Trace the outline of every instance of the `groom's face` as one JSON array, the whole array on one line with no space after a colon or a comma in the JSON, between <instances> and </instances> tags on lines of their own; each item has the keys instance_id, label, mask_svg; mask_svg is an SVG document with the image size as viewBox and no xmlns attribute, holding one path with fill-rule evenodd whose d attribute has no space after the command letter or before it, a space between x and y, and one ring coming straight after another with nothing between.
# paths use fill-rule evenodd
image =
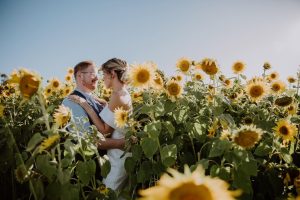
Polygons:
<instances>
[{"instance_id":1,"label":"groom's face","mask_svg":"<svg viewBox=\"0 0 300 200\"><path fill-rule=\"evenodd\" d=\"M97 87L98 82L97 69L95 66L89 66L89 67L85 69L80 72L81 74L81 81L83 86L87 89L91 91L94 91Z\"/></svg>"}]
</instances>

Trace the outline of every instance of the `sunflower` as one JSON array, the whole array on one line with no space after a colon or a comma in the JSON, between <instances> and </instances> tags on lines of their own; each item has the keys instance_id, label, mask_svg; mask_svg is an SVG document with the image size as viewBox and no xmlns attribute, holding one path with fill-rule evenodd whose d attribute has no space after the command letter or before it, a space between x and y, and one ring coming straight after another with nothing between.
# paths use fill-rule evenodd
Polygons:
<instances>
[{"instance_id":1,"label":"sunflower","mask_svg":"<svg viewBox=\"0 0 300 200\"><path fill-rule=\"evenodd\" d=\"M253 102L257 102L265 96L268 92L268 88L266 84L263 80L259 78L255 78L251 80L247 83L247 85L245 89L247 94Z\"/></svg>"},{"instance_id":2,"label":"sunflower","mask_svg":"<svg viewBox=\"0 0 300 200\"><path fill-rule=\"evenodd\" d=\"M63 93L62 91L63 97L69 96L68 95L72 92L73 88L70 86L65 86L63 89Z\"/></svg>"},{"instance_id":3,"label":"sunflower","mask_svg":"<svg viewBox=\"0 0 300 200\"><path fill-rule=\"evenodd\" d=\"M54 91L59 89L61 85L60 81L57 79L55 78L51 80L49 84L52 88L53 91L54 89Z\"/></svg>"},{"instance_id":4,"label":"sunflower","mask_svg":"<svg viewBox=\"0 0 300 200\"><path fill-rule=\"evenodd\" d=\"M279 74L277 72L274 72L270 73L268 77L270 80L274 80L279 78Z\"/></svg>"},{"instance_id":5,"label":"sunflower","mask_svg":"<svg viewBox=\"0 0 300 200\"><path fill-rule=\"evenodd\" d=\"M280 119L276 124L277 126L272 129L276 132L277 136L281 137L284 140L293 140L295 135L296 135L297 130L296 126L291 123L288 121L284 119Z\"/></svg>"},{"instance_id":6,"label":"sunflower","mask_svg":"<svg viewBox=\"0 0 300 200\"><path fill-rule=\"evenodd\" d=\"M257 128L253 125L244 125L234 132L233 139L234 142L241 147L247 149L254 147L257 142L260 141L263 131L261 129Z\"/></svg>"},{"instance_id":7,"label":"sunflower","mask_svg":"<svg viewBox=\"0 0 300 200\"><path fill-rule=\"evenodd\" d=\"M4 116L4 112L5 106L1 104L0 105L0 118Z\"/></svg>"},{"instance_id":8,"label":"sunflower","mask_svg":"<svg viewBox=\"0 0 300 200\"><path fill-rule=\"evenodd\" d=\"M51 96L52 92L52 88L49 86L47 86L44 90L44 94L47 99L49 96Z\"/></svg>"},{"instance_id":9,"label":"sunflower","mask_svg":"<svg viewBox=\"0 0 300 200\"><path fill-rule=\"evenodd\" d=\"M269 70L271 67L270 63L266 62L265 62L263 66L263 67L265 70Z\"/></svg>"},{"instance_id":10,"label":"sunflower","mask_svg":"<svg viewBox=\"0 0 300 200\"><path fill-rule=\"evenodd\" d=\"M69 68L68 70L68 74L72 75L74 73L74 69L73 68Z\"/></svg>"},{"instance_id":11,"label":"sunflower","mask_svg":"<svg viewBox=\"0 0 300 200\"><path fill-rule=\"evenodd\" d=\"M56 111L53 116L54 116L54 120L55 122L58 126L59 127L63 127L67 124L71 117L71 113L69 108L62 105L61 105L54 111Z\"/></svg>"},{"instance_id":12,"label":"sunflower","mask_svg":"<svg viewBox=\"0 0 300 200\"><path fill-rule=\"evenodd\" d=\"M164 84L163 81L163 80L160 74L158 73L156 73L155 76L153 87L158 90L162 89Z\"/></svg>"},{"instance_id":13,"label":"sunflower","mask_svg":"<svg viewBox=\"0 0 300 200\"><path fill-rule=\"evenodd\" d=\"M23 164L19 165L15 170L15 174L16 180L20 183L22 183L26 181L26 179L27 181L29 177L31 173L30 174L30 170L27 170L25 165Z\"/></svg>"},{"instance_id":14,"label":"sunflower","mask_svg":"<svg viewBox=\"0 0 300 200\"><path fill-rule=\"evenodd\" d=\"M67 74L65 77L65 79L67 82L71 82L72 80L72 75L71 74Z\"/></svg>"},{"instance_id":15,"label":"sunflower","mask_svg":"<svg viewBox=\"0 0 300 200\"><path fill-rule=\"evenodd\" d=\"M287 79L289 83L295 83L296 81L297 80L293 77L291 76L290 75Z\"/></svg>"},{"instance_id":16,"label":"sunflower","mask_svg":"<svg viewBox=\"0 0 300 200\"><path fill-rule=\"evenodd\" d=\"M18 84L20 82L21 76L20 71L14 70L13 71L10 75L9 80L8 78L8 82L14 84Z\"/></svg>"},{"instance_id":17,"label":"sunflower","mask_svg":"<svg viewBox=\"0 0 300 200\"><path fill-rule=\"evenodd\" d=\"M236 196L240 195L240 191L228 191L229 186L226 182L218 178L212 178L209 176L205 176L205 172L201 166L198 166L196 170L192 174L190 170L187 165L185 167L184 174L182 174L173 169L168 169L168 171L172 176L165 174L161 177L156 186L143 190L139 191L140 195L142 196L141 200L158 200L156 199L165 200L181 200L186 199L195 200L193 199L218 200L220 199L225 200L234 200Z\"/></svg>"},{"instance_id":18,"label":"sunflower","mask_svg":"<svg viewBox=\"0 0 300 200\"><path fill-rule=\"evenodd\" d=\"M231 88L233 85L232 81L230 79L226 79L225 81L224 79L224 84L226 88Z\"/></svg>"},{"instance_id":19,"label":"sunflower","mask_svg":"<svg viewBox=\"0 0 300 200\"><path fill-rule=\"evenodd\" d=\"M104 195L107 196L109 192L109 189L103 184L101 184L97 189L97 190L99 193Z\"/></svg>"},{"instance_id":20,"label":"sunflower","mask_svg":"<svg viewBox=\"0 0 300 200\"><path fill-rule=\"evenodd\" d=\"M222 130L220 137L220 140L229 140L231 136L231 132L227 129L223 129L225 130Z\"/></svg>"},{"instance_id":21,"label":"sunflower","mask_svg":"<svg viewBox=\"0 0 300 200\"><path fill-rule=\"evenodd\" d=\"M126 124L128 120L128 111L125 110L121 107L117 108L116 108L114 112L115 118L114 123L115 121L116 126L119 128L123 128Z\"/></svg>"},{"instance_id":22,"label":"sunflower","mask_svg":"<svg viewBox=\"0 0 300 200\"><path fill-rule=\"evenodd\" d=\"M179 74L176 76L176 80L179 81L179 82L183 80L183 76Z\"/></svg>"},{"instance_id":23,"label":"sunflower","mask_svg":"<svg viewBox=\"0 0 300 200\"><path fill-rule=\"evenodd\" d=\"M204 76L200 73L198 72L194 74L194 80L199 81L204 79Z\"/></svg>"},{"instance_id":24,"label":"sunflower","mask_svg":"<svg viewBox=\"0 0 300 200\"><path fill-rule=\"evenodd\" d=\"M293 98L288 96L282 96L284 97L277 98L275 101L275 105L283 107L290 105L293 101Z\"/></svg>"},{"instance_id":25,"label":"sunflower","mask_svg":"<svg viewBox=\"0 0 300 200\"><path fill-rule=\"evenodd\" d=\"M178 81L173 80L169 80L166 85L166 92L168 96L171 100L171 101L175 101L176 99L180 98L183 92L182 86L180 85Z\"/></svg>"},{"instance_id":26,"label":"sunflower","mask_svg":"<svg viewBox=\"0 0 300 200\"><path fill-rule=\"evenodd\" d=\"M21 93L24 98L28 99L37 92L41 82L41 80L39 76L33 73L31 73L26 70L20 70L20 75L21 73L19 84L19 88Z\"/></svg>"},{"instance_id":27,"label":"sunflower","mask_svg":"<svg viewBox=\"0 0 300 200\"><path fill-rule=\"evenodd\" d=\"M285 90L286 86L285 83L279 80L275 81L274 80L271 84L271 89L273 93L277 93L277 94L281 93Z\"/></svg>"},{"instance_id":28,"label":"sunflower","mask_svg":"<svg viewBox=\"0 0 300 200\"><path fill-rule=\"evenodd\" d=\"M182 58L178 60L176 64L177 68L179 68L181 72L186 73L189 71L191 65L191 61L189 59L185 58Z\"/></svg>"},{"instance_id":29,"label":"sunflower","mask_svg":"<svg viewBox=\"0 0 300 200\"><path fill-rule=\"evenodd\" d=\"M297 112L298 108L296 103L291 105L290 105L286 108L288 109L286 109L290 116L291 115L295 115Z\"/></svg>"},{"instance_id":30,"label":"sunflower","mask_svg":"<svg viewBox=\"0 0 300 200\"><path fill-rule=\"evenodd\" d=\"M234 63L232 67L232 69L235 74L238 74L244 71L245 69L245 64L243 62L239 61L238 61Z\"/></svg>"},{"instance_id":31,"label":"sunflower","mask_svg":"<svg viewBox=\"0 0 300 200\"><path fill-rule=\"evenodd\" d=\"M208 58L204 58L201 62L201 68L206 74L211 75L215 75L219 70L219 68L217 62L215 60Z\"/></svg>"},{"instance_id":32,"label":"sunflower","mask_svg":"<svg viewBox=\"0 0 300 200\"><path fill-rule=\"evenodd\" d=\"M59 134L55 134L49 137L44 140L43 141L39 147L39 151L41 154L41 152L50 148L60 139L60 135Z\"/></svg>"},{"instance_id":33,"label":"sunflower","mask_svg":"<svg viewBox=\"0 0 300 200\"><path fill-rule=\"evenodd\" d=\"M130 72L129 75L130 82L133 87L136 87L141 89L145 89L150 87L151 86L152 86L154 78L155 78L155 72L154 70L149 63L147 63L142 65L143 64L136 65L132 67Z\"/></svg>"},{"instance_id":34,"label":"sunflower","mask_svg":"<svg viewBox=\"0 0 300 200\"><path fill-rule=\"evenodd\" d=\"M140 92L133 92L131 95L131 97L133 101L133 102L138 103L143 101L143 97L142 94L144 93Z\"/></svg>"}]
</instances>

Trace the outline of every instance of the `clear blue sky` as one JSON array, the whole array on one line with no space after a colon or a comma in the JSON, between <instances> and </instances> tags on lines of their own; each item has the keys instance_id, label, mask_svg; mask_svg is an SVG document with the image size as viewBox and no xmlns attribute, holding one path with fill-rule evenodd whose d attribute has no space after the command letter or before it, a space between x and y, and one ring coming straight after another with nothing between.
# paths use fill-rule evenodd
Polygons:
<instances>
[{"instance_id":1,"label":"clear blue sky","mask_svg":"<svg viewBox=\"0 0 300 200\"><path fill-rule=\"evenodd\" d=\"M63 79L67 68L73 66L80 61L88 59L93 60L99 65L111 57L120 57L131 63L149 61L153 61L169 75L175 74L175 64L178 59L184 56L196 60L200 60L205 57L216 58L223 72L227 75L231 75L231 66L234 61L241 60L248 64L245 72L248 77L261 74L261 66L265 61L269 61L274 69L281 74L282 79L295 74L300 64L300 0L218 0L205 1L195 0L153 0L149 1L135 0L47 0L0 0L0 72L9 74L12 70L22 66L38 72L46 79L56 77Z\"/></svg>"}]
</instances>

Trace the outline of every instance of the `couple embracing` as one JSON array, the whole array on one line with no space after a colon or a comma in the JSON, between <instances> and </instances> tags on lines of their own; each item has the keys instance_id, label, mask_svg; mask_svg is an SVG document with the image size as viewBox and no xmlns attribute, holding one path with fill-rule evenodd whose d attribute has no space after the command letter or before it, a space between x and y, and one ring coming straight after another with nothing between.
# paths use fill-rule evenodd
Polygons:
<instances>
[{"instance_id":1,"label":"couple embracing","mask_svg":"<svg viewBox=\"0 0 300 200\"><path fill-rule=\"evenodd\" d=\"M70 108L72 111L73 119L76 123L80 123L80 118L86 117L90 120L84 123L84 127L87 131L90 125L95 125L100 133L102 133L105 137L105 141L98 141L98 149L105 150L109 159L111 165L111 169L107 177L103 179L103 183L109 188L115 191L120 191L124 185L127 177L124 165L125 160L131 153L127 153L121 158L124 153L123 149L125 145L125 131L117 127L114 122L114 109L121 107L126 110L131 110L132 108L131 98L129 93L126 88L125 80L128 66L126 62L117 58L113 58L102 64L100 70L103 74L103 80L106 88L112 89L112 94L108 103L100 99L93 95L92 92L96 90L98 83L98 70L95 64L90 61L84 61L77 64L74 68L74 75L76 83L76 89L71 94L71 95L63 100L63 105Z\"/></svg>"}]
</instances>

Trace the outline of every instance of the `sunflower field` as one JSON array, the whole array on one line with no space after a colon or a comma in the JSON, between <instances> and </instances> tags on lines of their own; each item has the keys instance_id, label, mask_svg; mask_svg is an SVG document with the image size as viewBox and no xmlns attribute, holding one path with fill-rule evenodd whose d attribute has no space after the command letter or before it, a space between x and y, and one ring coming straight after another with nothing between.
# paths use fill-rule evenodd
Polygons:
<instances>
[{"instance_id":1,"label":"sunflower field","mask_svg":"<svg viewBox=\"0 0 300 200\"><path fill-rule=\"evenodd\" d=\"M75 86L73 79L73 70L69 69L63 82L55 78L42 85L42 78L37 73L24 69L15 70L9 75L1 74L0 117L0 154L1 194L4 199L116 199L138 199L187 200L206 199L210 200L249 199L267 200L272 199L300 199L299 101L300 71L284 80L280 80L279 74L273 71L269 63L263 63L261 76L247 78L243 73L246 66L242 61L235 62L232 66L235 77L227 77L222 74L216 61L207 57L198 62L183 58L177 61L177 75L168 77L152 62L131 65L128 74L128 84L132 97L134 111L130 114L121 109L115 111L115 124L126 129L126 150L133 154L125 160L125 168L128 174L128 183L122 192L116 193L102 184L100 176L105 177L110 169L109 157L99 155L95 142L104 138L93 125L87 130L72 121L70 110L61 105L62 100L72 92ZM100 82L95 95L103 99L108 100L112 92Z\"/></svg>"}]
</instances>

